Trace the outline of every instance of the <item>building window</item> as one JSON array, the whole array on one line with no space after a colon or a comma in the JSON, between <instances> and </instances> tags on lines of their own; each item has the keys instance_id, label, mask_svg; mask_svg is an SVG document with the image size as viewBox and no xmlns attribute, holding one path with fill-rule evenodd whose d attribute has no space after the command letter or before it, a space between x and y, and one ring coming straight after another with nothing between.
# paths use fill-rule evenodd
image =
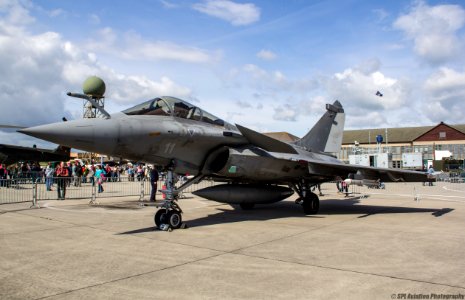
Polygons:
<instances>
[{"instance_id":1,"label":"building window","mask_svg":"<svg viewBox=\"0 0 465 300\"><path fill-rule=\"evenodd\" d=\"M446 132L439 132L439 139L445 139L446 137Z\"/></svg>"}]
</instances>

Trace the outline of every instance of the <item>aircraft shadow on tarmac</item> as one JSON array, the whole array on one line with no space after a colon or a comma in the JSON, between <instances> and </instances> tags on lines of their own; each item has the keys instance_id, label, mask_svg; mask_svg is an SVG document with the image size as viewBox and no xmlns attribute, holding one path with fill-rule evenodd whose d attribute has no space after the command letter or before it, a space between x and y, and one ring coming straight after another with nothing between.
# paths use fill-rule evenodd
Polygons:
<instances>
[{"instance_id":1,"label":"aircraft shadow on tarmac","mask_svg":"<svg viewBox=\"0 0 465 300\"><path fill-rule=\"evenodd\" d=\"M301 207L289 201L285 201L267 205L257 205L253 210L243 210L237 206L232 210L219 207L215 209L220 213L211 214L205 217L186 221L187 227L196 227L247 221L260 221L292 217L305 218L326 218L332 215L361 215L357 218L364 218L379 214L421 213L430 213L435 217L440 217L454 210L450 208L444 208L440 209L434 208L402 207L373 205L361 205L358 197L353 198L346 198L343 200L330 199L321 201L319 215L303 215ZM120 233L118 234L134 234L153 231L156 227L148 227Z\"/></svg>"}]
</instances>

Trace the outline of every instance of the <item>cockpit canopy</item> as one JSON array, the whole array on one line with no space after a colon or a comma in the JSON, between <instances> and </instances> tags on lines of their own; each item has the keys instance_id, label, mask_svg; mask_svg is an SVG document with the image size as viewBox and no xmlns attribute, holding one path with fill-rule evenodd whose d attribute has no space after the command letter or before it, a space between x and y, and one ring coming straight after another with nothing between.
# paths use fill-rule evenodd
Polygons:
<instances>
[{"instance_id":1,"label":"cockpit canopy","mask_svg":"<svg viewBox=\"0 0 465 300\"><path fill-rule=\"evenodd\" d=\"M221 119L187 102L177 98L168 96L161 97L150 100L123 111L127 115L148 115L171 116L203 122L219 126L228 127L234 127Z\"/></svg>"}]
</instances>

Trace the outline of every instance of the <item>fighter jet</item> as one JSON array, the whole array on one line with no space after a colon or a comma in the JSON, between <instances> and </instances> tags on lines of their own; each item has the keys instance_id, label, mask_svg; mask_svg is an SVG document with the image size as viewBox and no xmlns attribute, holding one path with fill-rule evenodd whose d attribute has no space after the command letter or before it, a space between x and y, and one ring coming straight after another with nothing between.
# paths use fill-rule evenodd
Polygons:
<instances>
[{"instance_id":1,"label":"fighter jet","mask_svg":"<svg viewBox=\"0 0 465 300\"><path fill-rule=\"evenodd\" d=\"M65 161L69 160L70 156L70 148L62 146L59 146L55 149L45 149L34 147L25 147L13 145L0 144L0 163L7 165L21 161L33 161L37 162L52 161Z\"/></svg>"},{"instance_id":2,"label":"fighter jet","mask_svg":"<svg viewBox=\"0 0 465 300\"><path fill-rule=\"evenodd\" d=\"M389 181L427 181L427 175L419 172L377 168L344 164L333 155L340 150L345 119L344 109L339 101L326 105L326 111L322 117L304 137L292 143L282 142L242 126L231 124L186 101L174 97L164 96L152 99L118 113L111 115L96 103L92 103L101 111L103 118L83 119L22 129L22 133L70 147L124 158L135 161L142 161L164 167L168 172L168 180L167 189L162 191L167 197L154 217L156 225L167 224L174 228L178 228L182 225L181 209L178 204L178 195L185 188L206 178L212 179L222 183L195 192L196 195L219 202L239 205L244 209L250 209L256 204L263 204L281 201L296 192L299 196L296 203L301 204L306 214L316 214L319 209L319 197L310 190L317 184L334 180L347 178ZM195 176L178 187L174 185L173 174L187 174ZM87 95L68 94L72 96L91 99Z\"/></svg>"}]
</instances>

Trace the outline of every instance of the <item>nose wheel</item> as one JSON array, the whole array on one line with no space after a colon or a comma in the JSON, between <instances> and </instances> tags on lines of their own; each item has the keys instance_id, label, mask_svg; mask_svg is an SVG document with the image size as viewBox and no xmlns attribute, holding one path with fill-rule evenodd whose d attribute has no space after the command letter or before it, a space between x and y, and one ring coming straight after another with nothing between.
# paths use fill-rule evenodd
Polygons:
<instances>
[{"instance_id":1,"label":"nose wheel","mask_svg":"<svg viewBox=\"0 0 465 300\"><path fill-rule=\"evenodd\" d=\"M165 209L159 209L156 213L154 217L154 220L156 227L160 228L162 224L167 224L167 210Z\"/></svg>"},{"instance_id":2,"label":"nose wheel","mask_svg":"<svg viewBox=\"0 0 465 300\"><path fill-rule=\"evenodd\" d=\"M161 230L164 225L168 225L168 226L173 229L177 229L181 227L182 223L182 219L181 212L180 212L176 210L171 210L167 211L166 209L162 208L157 211L154 217L154 221L156 226Z\"/></svg>"}]
</instances>

